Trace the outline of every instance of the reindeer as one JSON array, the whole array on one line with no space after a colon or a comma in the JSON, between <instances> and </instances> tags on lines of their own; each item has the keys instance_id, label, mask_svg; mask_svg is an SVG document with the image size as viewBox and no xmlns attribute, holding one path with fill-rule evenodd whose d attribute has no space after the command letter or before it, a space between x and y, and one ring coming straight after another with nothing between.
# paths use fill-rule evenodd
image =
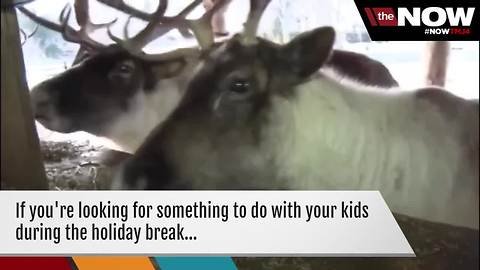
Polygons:
<instances>
[{"instance_id":1,"label":"reindeer","mask_svg":"<svg viewBox=\"0 0 480 270\"><path fill-rule=\"evenodd\" d=\"M108 31L110 37L116 44L106 46L90 38L89 34L96 29L109 27L113 22L105 24L93 24L88 15L88 1L76 0L75 10L80 29L76 30L68 25L70 10L66 7L62 12L60 17L61 25L50 25L51 29L60 29L66 40L80 44L90 57L79 56L79 63L66 71L37 85L32 90L31 95L36 120L49 129L65 133L82 130L100 136L108 137L128 151L133 151L153 127L171 112L178 102L195 65L198 60L198 48L184 48L161 54L146 54L141 50L146 44L173 29L183 27L180 23L200 25L209 22L215 8L194 20L184 19L202 2L198 0L185 7L178 15L171 17L164 16L166 9L166 1L160 1L157 9L144 29L132 37L124 40L118 38Z\"/></svg>"},{"instance_id":2,"label":"reindeer","mask_svg":"<svg viewBox=\"0 0 480 270\"><path fill-rule=\"evenodd\" d=\"M160 0L156 11L152 14L144 13L120 1L104 0L98 1L133 16L149 22L145 28L133 37L123 41L110 33L110 37L117 43L106 46L90 38L89 34L96 30L110 27L116 21L100 24L92 23L88 15L88 1L76 0L75 11L80 30L75 30L67 24L71 10L65 8L60 17L61 25L39 17L24 7L19 10L43 26L62 33L66 40L80 44L81 48L72 68L34 87L31 94L36 120L49 129L64 133L83 131L111 139L127 152L134 152L156 125L164 120L177 105L183 94L190 77L200 60L200 51L196 48L185 48L159 55L147 55L140 50L151 41L160 37L172 29L178 29L184 36L188 36L188 28L195 32L197 27L203 27L209 23L212 15L225 3L221 1L197 20L185 20L186 16L203 1L195 0L176 16L168 17L164 15L168 2ZM326 65L334 69L338 69L342 74L368 84L390 87L394 87L398 84L393 78L387 68L380 63L363 55L344 51L333 51L331 60ZM129 26L125 25L125 34Z\"/></svg>"},{"instance_id":3,"label":"reindeer","mask_svg":"<svg viewBox=\"0 0 480 270\"><path fill-rule=\"evenodd\" d=\"M457 97L444 90L430 87L408 91L389 92L382 89L363 85L321 70L331 55L335 34L331 27L321 27L302 34L283 46L254 36L260 19L269 1L251 1L251 10L243 32L217 47L202 47L206 53L178 106L168 118L153 131L131 160L126 163L112 187L116 189L321 189L380 190L393 212L433 221L478 228L479 128L479 102Z\"/></svg>"}]
</instances>

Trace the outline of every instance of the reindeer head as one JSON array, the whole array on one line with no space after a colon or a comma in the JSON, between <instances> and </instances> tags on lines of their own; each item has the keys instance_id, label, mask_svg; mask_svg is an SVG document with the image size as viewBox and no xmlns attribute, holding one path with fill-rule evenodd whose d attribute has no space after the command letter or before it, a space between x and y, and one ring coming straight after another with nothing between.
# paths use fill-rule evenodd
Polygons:
<instances>
[{"instance_id":1,"label":"reindeer head","mask_svg":"<svg viewBox=\"0 0 480 270\"><path fill-rule=\"evenodd\" d=\"M204 60L201 69L192 79L186 93L185 98L176 113L182 115L181 111L195 111L204 114L209 114L208 119L234 126L240 123L247 124L249 119L258 119L263 107L269 106L272 96L281 96L285 97L294 96L294 86L307 80L318 71L321 66L327 61L331 51L334 39L334 30L329 27L322 27L300 35L286 45L278 45L262 39L258 38L253 43L246 43L244 35L238 35L233 38L218 48L212 50Z\"/></svg>"},{"instance_id":2,"label":"reindeer head","mask_svg":"<svg viewBox=\"0 0 480 270\"><path fill-rule=\"evenodd\" d=\"M88 13L88 0L75 0L76 19L81 28L77 31L68 25L70 10L67 6L60 15L61 25L40 18L23 7L21 11L42 25L62 33L66 40L80 44L82 53L72 68L36 86L32 91L32 101L36 119L49 129L62 132L84 131L103 136L109 136L108 132L123 116L134 115L136 110L142 110L153 92L165 95L164 101L157 106L167 105L172 110L177 103L186 84L189 69L197 64L199 50L195 48L184 48L161 54L147 55L141 50L145 45L173 29L178 29L185 35L189 34L186 29L190 28L195 33L200 33L196 27L210 22L211 16L221 5L205 13L200 19L189 20L185 17L203 1L195 0L174 17L164 16L168 1L164 0L159 2L156 12L148 15L148 23L145 28L130 39L127 32L129 19L124 28L125 40L115 36L108 30L109 37L117 44L106 46L88 37L92 31L112 25L115 21L104 24L95 24L91 22ZM111 5L122 4L118 8L125 12L133 10L122 1L101 1ZM198 35L200 44L204 43L204 35ZM147 133L152 127L145 127ZM158 121L162 116L153 121Z\"/></svg>"},{"instance_id":3,"label":"reindeer head","mask_svg":"<svg viewBox=\"0 0 480 270\"><path fill-rule=\"evenodd\" d=\"M252 7L244 33L237 36L206 54L197 72L192 79L180 104L168 119L149 138L125 167L123 180L124 188L250 188L252 181L256 181L255 188L262 188L262 180L275 179L276 164L269 147L274 141L270 135L272 130L278 130L275 125L281 125L273 115L278 109L278 103L287 102L296 96L295 87L309 80L328 59L334 42L334 30L329 27L322 27L300 35L286 45L278 45L254 36L262 12L268 1L251 1ZM264 7L255 10L255 2L259 5Z\"/></svg>"},{"instance_id":4,"label":"reindeer head","mask_svg":"<svg viewBox=\"0 0 480 270\"><path fill-rule=\"evenodd\" d=\"M209 127L222 133L231 129L239 132L243 127L257 130L257 122L265 120L264 113L270 106L273 98L278 97L289 98L295 96L294 89L295 85L302 83L310 78L328 59L332 50L334 39L334 30L330 27L323 27L301 34L286 45L279 45L257 37L255 35L261 15L270 1L251 1L251 10L246 24L244 33L239 34L216 48L211 48L203 57L197 72L193 77L182 101L168 122L175 122L179 119L193 119L184 121L209 122L204 124L198 124L193 126ZM244 133L253 134L251 130Z\"/></svg>"},{"instance_id":5,"label":"reindeer head","mask_svg":"<svg viewBox=\"0 0 480 270\"><path fill-rule=\"evenodd\" d=\"M173 91L179 91L176 84L171 82L171 78L179 75L187 62L183 59L163 61L148 61L132 54L117 45L110 45L95 55L87 58L82 62L60 74L39 84L33 88L31 94L36 120L49 129L61 132L72 132L82 130L98 135L105 135L110 125L115 123L115 119L140 108L144 99L154 91L163 91L167 100L169 89L157 89L161 80L164 87L174 87ZM175 103L179 100L169 100ZM167 85L169 80L172 85Z\"/></svg>"}]
</instances>

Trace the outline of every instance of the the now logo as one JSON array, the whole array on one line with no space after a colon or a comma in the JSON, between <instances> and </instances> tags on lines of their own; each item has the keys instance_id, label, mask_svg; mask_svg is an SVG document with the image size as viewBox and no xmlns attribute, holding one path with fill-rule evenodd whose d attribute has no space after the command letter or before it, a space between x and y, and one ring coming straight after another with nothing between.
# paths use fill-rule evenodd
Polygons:
<instances>
[{"instance_id":1,"label":"the now logo","mask_svg":"<svg viewBox=\"0 0 480 270\"><path fill-rule=\"evenodd\" d=\"M423 9L419 7L410 8L401 7L397 8L397 13L394 12L394 8L388 7L381 8L363 8L367 16L371 26L419 26L436 27L443 26L448 22L448 26L461 26L466 27L470 26L474 15L475 9L474 7L465 8L461 7L456 8L450 7L443 8L439 7L428 7Z\"/></svg>"},{"instance_id":2,"label":"the now logo","mask_svg":"<svg viewBox=\"0 0 480 270\"><path fill-rule=\"evenodd\" d=\"M478 0L445 0L439 1L435 0L411 1L389 0L353 0L355 3L361 15L363 21L372 40L377 41L452 40L476 40L480 39L480 14L476 13L476 8L478 4ZM383 6L377 6L381 2Z\"/></svg>"}]
</instances>

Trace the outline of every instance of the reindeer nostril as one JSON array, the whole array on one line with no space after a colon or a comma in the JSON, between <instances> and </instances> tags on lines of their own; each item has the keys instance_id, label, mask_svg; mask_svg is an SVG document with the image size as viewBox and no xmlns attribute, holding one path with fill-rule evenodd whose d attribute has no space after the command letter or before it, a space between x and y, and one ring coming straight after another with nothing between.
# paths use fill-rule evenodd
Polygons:
<instances>
[{"instance_id":1,"label":"reindeer nostril","mask_svg":"<svg viewBox=\"0 0 480 270\"><path fill-rule=\"evenodd\" d=\"M46 119L46 117L45 113L39 110L35 110L34 113L34 118L37 120L41 120Z\"/></svg>"},{"instance_id":2,"label":"reindeer nostril","mask_svg":"<svg viewBox=\"0 0 480 270\"><path fill-rule=\"evenodd\" d=\"M40 111L38 107L37 106L34 110L34 114L35 118L38 118L43 116L44 114L41 109Z\"/></svg>"},{"instance_id":3,"label":"reindeer nostril","mask_svg":"<svg viewBox=\"0 0 480 270\"><path fill-rule=\"evenodd\" d=\"M33 100L33 111L35 119L40 120L45 120L47 117L49 109L50 103L48 100Z\"/></svg>"}]
</instances>

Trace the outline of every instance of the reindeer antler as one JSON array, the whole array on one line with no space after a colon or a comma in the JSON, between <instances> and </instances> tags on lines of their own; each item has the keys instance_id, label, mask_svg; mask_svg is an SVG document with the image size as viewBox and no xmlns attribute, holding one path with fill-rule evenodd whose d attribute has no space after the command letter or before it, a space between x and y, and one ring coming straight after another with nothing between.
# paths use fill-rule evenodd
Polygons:
<instances>
[{"instance_id":1,"label":"reindeer antler","mask_svg":"<svg viewBox=\"0 0 480 270\"><path fill-rule=\"evenodd\" d=\"M98 0L98 2L120 11L131 16L147 21L151 20L151 14L148 13L137 9L125 3L125 1L121 0ZM165 9L166 11L166 7L165 5Z\"/></svg>"},{"instance_id":2,"label":"reindeer antler","mask_svg":"<svg viewBox=\"0 0 480 270\"><path fill-rule=\"evenodd\" d=\"M124 35L125 41L119 38L112 34L110 27L107 32L110 38L118 44L124 48L132 52L136 52L140 51L146 44L168 32L164 30L162 32L163 27L160 27L160 24L166 10L167 1L163 0L160 0L158 6L156 10L153 14L146 27L138 33L133 37L129 39L127 31L131 17L130 17L124 27Z\"/></svg>"},{"instance_id":3,"label":"reindeer antler","mask_svg":"<svg viewBox=\"0 0 480 270\"><path fill-rule=\"evenodd\" d=\"M89 0L75 0L74 5L74 9L77 22L81 28L80 32L81 31L83 31L87 34L95 31L102 28L107 28L111 25L116 22L116 19L112 20L111 22L105 23L96 24L91 22L89 11Z\"/></svg>"},{"instance_id":4,"label":"reindeer antler","mask_svg":"<svg viewBox=\"0 0 480 270\"><path fill-rule=\"evenodd\" d=\"M116 20L107 23L95 24L91 22L89 14L89 4L88 0L75 0L74 6L75 16L80 29L76 30L68 24L71 14L71 8L67 4L60 14L60 24L47 20L36 15L24 7L19 7L20 11L39 24L52 30L62 33L65 40L72 42L81 44L85 49L92 50L104 48L106 46L96 41L89 36L93 31L103 28L107 28L107 33L112 40L131 53L140 57L155 60L163 60L188 56L195 55L199 53L198 49L180 49L167 53L151 55L146 55L142 52L142 48L150 42L164 35L173 29L177 29L184 35L189 34L188 29L192 31L201 49L206 49L212 46L214 42L214 36L211 24L211 19L214 13L224 6L230 0L218 0L214 7L206 12L199 19L187 19L186 17L197 7L202 3L202 0L195 0L188 5L176 15L170 17L165 15L168 4L168 0L160 0L157 8L155 12L151 14L140 11L128 5L122 0L97 0L100 2L131 15L124 27L124 35L125 39L121 39L115 36L111 33L110 28ZM146 27L134 36L130 38L128 36L128 27L132 16L148 20Z\"/></svg>"},{"instance_id":5,"label":"reindeer antler","mask_svg":"<svg viewBox=\"0 0 480 270\"><path fill-rule=\"evenodd\" d=\"M17 8L25 15L38 24L51 30L61 33L65 40L71 42L78 43L89 49L99 49L106 46L89 37L89 34L96 30L103 28L106 28L115 22L116 20L107 23L95 24L91 22L89 14L89 5L88 0L75 0L74 6L78 25L80 26L80 30L76 30L67 24L71 14L71 8L67 5L65 6L60 15L60 23L56 23L48 20L37 15L24 7L20 6Z\"/></svg>"},{"instance_id":6,"label":"reindeer antler","mask_svg":"<svg viewBox=\"0 0 480 270\"><path fill-rule=\"evenodd\" d=\"M65 40L72 42L81 44L89 48L98 49L106 46L105 45L96 41L89 36L92 32L102 28L107 28L117 21L115 19L110 22L99 24L95 24L91 22L89 14L89 5L88 0L75 0L74 4L74 8L77 22L81 29L76 30L69 26L68 22L71 14L71 9L67 4L60 14L60 19L62 26L62 34Z\"/></svg>"},{"instance_id":7,"label":"reindeer antler","mask_svg":"<svg viewBox=\"0 0 480 270\"><path fill-rule=\"evenodd\" d=\"M62 32L62 27L60 24L50 21L35 14L29 10L22 6L18 6L17 9L33 21L37 23L37 24L54 31L58 32Z\"/></svg>"},{"instance_id":8,"label":"reindeer antler","mask_svg":"<svg viewBox=\"0 0 480 270\"><path fill-rule=\"evenodd\" d=\"M216 3L214 7L197 19L185 19L197 6L201 4L202 0L195 0L191 3L175 16L171 17L164 16L168 0L164 0L159 3L156 11L152 14L152 18L144 29L131 38L123 40L113 35L109 29L108 33L111 39L131 53L143 58L147 58L151 60L164 60L183 57L191 55L195 55L200 52L196 49L188 48L178 49L174 51L166 53L150 55L145 55L141 50L145 45L154 39L165 34L173 29L190 29L193 33L201 49L208 49L214 44L214 36L211 24L211 18L215 12L228 2L227 0L221 0ZM128 24L124 26L124 35L126 35Z\"/></svg>"},{"instance_id":9,"label":"reindeer antler","mask_svg":"<svg viewBox=\"0 0 480 270\"><path fill-rule=\"evenodd\" d=\"M200 48L204 49L208 49L213 45L214 41L214 35L211 24L211 20L213 15L221 8L228 3L228 0L218 0L215 4L213 8L209 10L202 16L198 19L194 20L189 20L185 19L180 23L184 23L187 27L191 29L195 36L199 44Z\"/></svg>"},{"instance_id":10,"label":"reindeer antler","mask_svg":"<svg viewBox=\"0 0 480 270\"><path fill-rule=\"evenodd\" d=\"M250 9L247 20L244 25L244 31L242 37L242 42L247 45L251 44L255 44L257 42L256 37L257 32L260 21L263 14L271 0L250 0Z\"/></svg>"},{"instance_id":11,"label":"reindeer antler","mask_svg":"<svg viewBox=\"0 0 480 270\"><path fill-rule=\"evenodd\" d=\"M98 0L98 2L120 11L131 16L148 22L149 21L153 18L154 14L155 13L148 13L140 10L126 3L122 0ZM189 33L187 29L182 28L178 28L179 32L185 37L191 37L191 34ZM161 1L160 5L163 5L163 9L166 11L167 6L167 2L165 1Z\"/></svg>"},{"instance_id":12,"label":"reindeer antler","mask_svg":"<svg viewBox=\"0 0 480 270\"><path fill-rule=\"evenodd\" d=\"M28 39L34 35L37 31L39 27L39 25L37 24L34 29L30 34L26 34L26 32L22 29L20 29L20 33L23 38L23 41L21 43L22 46L26 43Z\"/></svg>"}]
</instances>

